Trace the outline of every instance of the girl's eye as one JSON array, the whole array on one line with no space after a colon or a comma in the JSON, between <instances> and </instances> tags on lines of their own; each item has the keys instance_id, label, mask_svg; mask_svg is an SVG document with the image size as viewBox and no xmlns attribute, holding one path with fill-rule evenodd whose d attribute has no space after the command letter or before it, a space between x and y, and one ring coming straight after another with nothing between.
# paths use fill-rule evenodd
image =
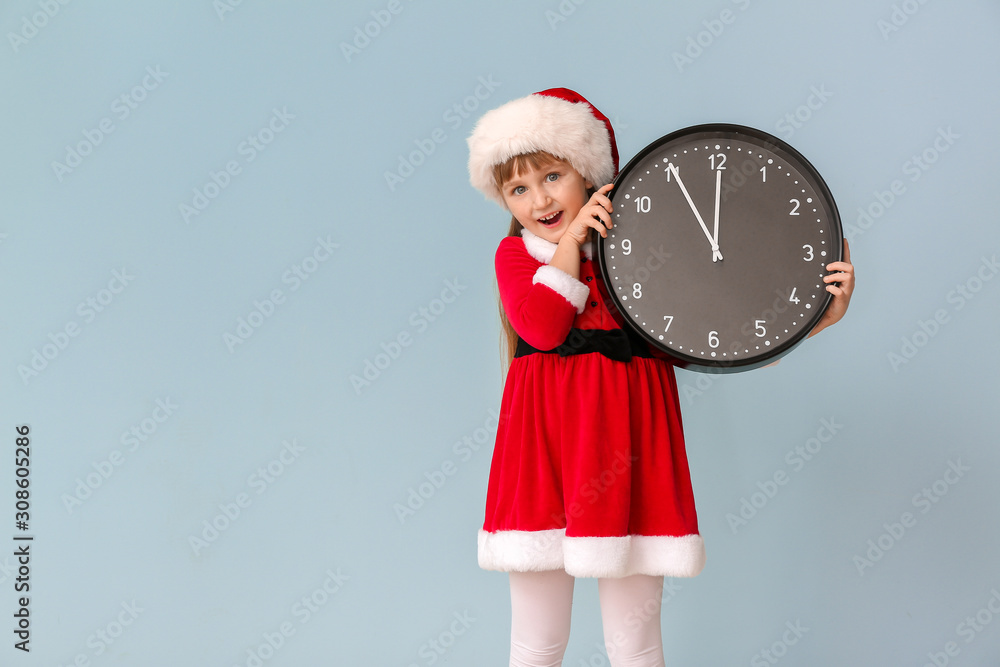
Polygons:
<instances>
[{"instance_id":1,"label":"girl's eye","mask_svg":"<svg viewBox=\"0 0 1000 667\"><path fill-rule=\"evenodd\" d=\"M549 173L546 180L550 182L555 181L559 178L559 174L557 173Z\"/></svg>"},{"instance_id":2,"label":"girl's eye","mask_svg":"<svg viewBox=\"0 0 1000 667\"><path fill-rule=\"evenodd\" d=\"M513 194L518 195L519 195L523 194L526 190L527 189L523 186L518 186L513 189Z\"/></svg>"}]
</instances>

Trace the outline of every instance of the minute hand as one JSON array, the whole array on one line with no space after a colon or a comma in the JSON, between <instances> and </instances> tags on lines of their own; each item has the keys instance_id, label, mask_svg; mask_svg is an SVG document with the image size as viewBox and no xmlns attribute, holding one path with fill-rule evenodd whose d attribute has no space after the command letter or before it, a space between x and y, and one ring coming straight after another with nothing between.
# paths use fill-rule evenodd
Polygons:
<instances>
[{"instance_id":1,"label":"minute hand","mask_svg":"<svg viewBox=\"0 0 1000 667\"><path fill-rule=\"evenodd\" d=\"M723 259L716 238L709 232L705 223L690 196L680 177L675 165L672 162L668 164L668 168L673 174L675 179L691 209L697 219L713 250L713 261Z\"/></svg>"}]
</instances>

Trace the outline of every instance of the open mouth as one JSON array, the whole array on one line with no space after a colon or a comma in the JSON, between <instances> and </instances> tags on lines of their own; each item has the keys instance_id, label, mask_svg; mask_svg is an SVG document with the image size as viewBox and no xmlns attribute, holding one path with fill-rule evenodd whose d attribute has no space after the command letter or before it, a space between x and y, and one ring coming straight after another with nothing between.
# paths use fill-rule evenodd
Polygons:
<instances>
[{"instance_id":1,"label":"open mouth","mask_svg":"<svg viewBox=\"0 0 1000 667\"><path fill-rule=\"evenodd\" d=\"M562 217L563 211L558 211L556 212L538 219L537 221L541 224L546 227L552 227L557 226L560 222Z\"/></svg>"}]
</instances>

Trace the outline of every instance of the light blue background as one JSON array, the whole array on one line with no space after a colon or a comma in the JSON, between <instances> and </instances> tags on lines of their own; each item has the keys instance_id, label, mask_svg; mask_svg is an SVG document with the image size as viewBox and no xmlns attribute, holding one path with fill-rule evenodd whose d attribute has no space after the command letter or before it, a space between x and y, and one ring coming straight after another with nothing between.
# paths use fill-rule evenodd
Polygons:
<instances>
[{"instance_id":1,"label":"light blue background","mask_svg":"<svg viewBox=\"0 0 1000 667\"><path fill-rule=\"evenodd\" d=\"M714 2L708 3L450 2L348 3L245 1L222 14L211 2L16 2L0 9L3 106L0 276L4 289L2 340L0 510L13 537L14 425L32 426L31 654L13 650L13 546L0 549L4 665L252 665L255 652L265 665L506 665L510 606L505 575L479 570L476 556L501 378L492 259L508 218L467 184L465 137L482 111L537 90L562 85L581 92L613 120L623 163L649 142L679 127L713 121L751 125L785 138L815 164L837 197L857 267L857 291L846 320L800 347L777 367L719 378L678 371L689 456L709 563L698 578L671 582L662 620L667 665L754 665L775 642L788 665L923 665L954 641L950 665L986 665L1000 661L1000 619L987 605L1000 588L996 427L1000 280L987 262L1000 252L996 179L1000 7L994 2ZM567 665L604 665L596 584L578 581ZM240 171L187 223L179 209L233 160ZM114 128L61 181L53 167L104 120ZM274 289L284 298L244 342L225 341ZM835 435L804 465L785 457L820 434L824 419L838 424ZM290 271L317 250L319 238L337 246L296 289ZM241 144L275 119L275 109L288 116L251 162ZM897 179L904 189L866 228L856 227L860 208L875 211ZM125 118L119 101L145 79L149 89ZM212 520L226 528L199 550L190 544ZM144 421L149 434L132 452L121 436ZM390 188L386 176L414 153L417 165ZM732 523L744 499L762 505L744 526ZM384 366L368 386L351 384L368 362ZM788 622L809 629L794 645L780 645ZM36 376L21 373L46 346L51 358ZM760 489L781 470L789 480L768 499ZM96 487L85 500L66 506L88 474ZM858 563L880 539L889 549L868 567ZM427 497L411 516L397 510L422 489ZM130 279L120 293L102 292L122 269ZM923 172L906 163L926 150L935 161ZM51 338L75 323L80 329L57 350ZM899 538L887 532L907 511L914 518ZM113 299L88 321L86 299ZM974 633L959 624L977 614L990 622ZM97 472L117 450L120 463L106 479ZM242 495L248 502L231 521L222 512ZM284 626L288 635L270 652L265 639ZM913 502L937 481L936 503ZM177 405L160 424L157 399ZM306 618L301 598L322 600ZM792 134L778 121L799 113ZM109 645L96 633L123 631ZM263 483L257 469L281 472ZM957 285L979 290L958 299Z\"/></svg>"}]
</instances>

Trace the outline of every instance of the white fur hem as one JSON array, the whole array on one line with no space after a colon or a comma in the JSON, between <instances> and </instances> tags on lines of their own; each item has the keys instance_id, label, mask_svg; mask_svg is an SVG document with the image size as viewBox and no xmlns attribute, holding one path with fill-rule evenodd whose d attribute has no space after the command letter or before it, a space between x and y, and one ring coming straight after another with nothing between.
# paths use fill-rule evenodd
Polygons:
<instances>
[{"instance_id":1,"label":"white fur hem","mask_svg":"<svg viewBox=\"0 0 1000 667\"><path fill-rule=\"evenodd\" d=\"M575 307L577 314L583 313L590 293L587 285L574 278L565 272L553 266L543 265L537 269L532 281L535 285L539 283L547 286L565 298L569 303Z\"/></svg>"},{"instance_id":2,"label":"white fur hem","mask_svg":"<svg viewBox=\"0 0 1000 667\"><path fill-rule=\"evenodd\" d=\"M525 228L522 228L521 235L527 251L531 257L544 264L548 264L554 255L557 245L534 234ZM587 241L580 247L588 259L593 259L593 242Z\"/></svg>"},{"instance_id":3,"label":"white fur hem","mask_svg":"<svg viewBox=\"0 0 1000 667\"><path fill-rule=\"evenodd\" d=\"M616 578L639 574L676 577L695 577L702 571L705 563L704 543L700 535L671 536L566 537L564 528L542 531L500 531L492 533L480 529L478 536L478 558L480 567L487 570L512 571L540 571L563 569L569 574L578 577L607 577Z\"/></svg>"}]
</instances>

